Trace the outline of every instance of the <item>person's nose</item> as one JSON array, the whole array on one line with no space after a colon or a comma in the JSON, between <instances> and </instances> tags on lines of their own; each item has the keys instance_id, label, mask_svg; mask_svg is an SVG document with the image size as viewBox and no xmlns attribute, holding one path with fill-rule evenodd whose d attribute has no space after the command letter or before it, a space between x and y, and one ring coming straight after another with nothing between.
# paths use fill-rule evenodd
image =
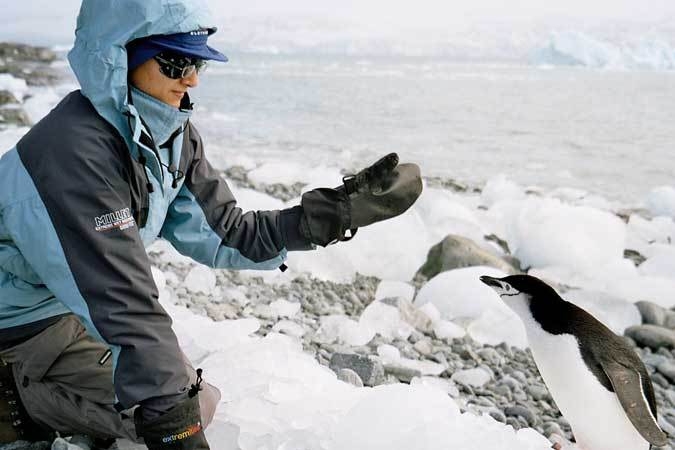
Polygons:
<instances>
[{"instance_id":1,"label":"person's nose","mask_svg":"<svg viewBox=\"0 0 675 450\"><path fill-rule=\"evenodd\" d=\"M198 86L199 82L199 76L196 70L190 75L181 79L181 83L190 88L193 88Z\"/></svg>"}]
</instances>

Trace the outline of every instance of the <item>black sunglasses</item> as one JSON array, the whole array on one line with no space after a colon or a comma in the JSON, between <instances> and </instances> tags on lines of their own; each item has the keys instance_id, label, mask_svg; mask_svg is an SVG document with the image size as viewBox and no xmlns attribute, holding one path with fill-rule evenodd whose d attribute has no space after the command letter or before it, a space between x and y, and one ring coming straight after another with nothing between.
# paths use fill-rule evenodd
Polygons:
<instances>
[{"instance_id":1,"label":"black sunglasses","mask_svg":"<svg viewBox=\"0 0 675 450\"><path fill-rule=\"evenodd\" d=\"M186 56L175 53L167 52L163 52L153 57L158 63L162 74L172 79L179 79L192 76L195 72L199 73L204 71L207 64L206 60Z\"/></svg>"}]
</instances>

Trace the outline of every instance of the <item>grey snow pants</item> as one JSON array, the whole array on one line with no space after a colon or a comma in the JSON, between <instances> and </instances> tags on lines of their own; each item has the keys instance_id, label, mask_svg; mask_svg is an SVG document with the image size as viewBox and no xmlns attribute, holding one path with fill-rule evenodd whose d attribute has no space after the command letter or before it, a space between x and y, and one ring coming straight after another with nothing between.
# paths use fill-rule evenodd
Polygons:
<instances>
[{"instance_id":1,"label":"grey snow pants","mask_svg":"<svg viewBox=\"0 0 675 450\"><path fill-rule=\"evenodd\" d=\"M12 365L18 391L28 413L35 422L52 430L67 434L82 434L100 438L124 438L137 442L143 442L136 435L133 415L125 416L114 410L115 397L112 381L112 358L108 358L103 364L98 363L108 350L107 346L90 336L76 316L68 315L30 339L18 345L0 352L0 358ZM199 397L202 419L202 425L206 428L213 418L220 396L218 389L204 381ZM193 384L196 380L196 372L184 357Z\"/></svg>"}]
</instances>

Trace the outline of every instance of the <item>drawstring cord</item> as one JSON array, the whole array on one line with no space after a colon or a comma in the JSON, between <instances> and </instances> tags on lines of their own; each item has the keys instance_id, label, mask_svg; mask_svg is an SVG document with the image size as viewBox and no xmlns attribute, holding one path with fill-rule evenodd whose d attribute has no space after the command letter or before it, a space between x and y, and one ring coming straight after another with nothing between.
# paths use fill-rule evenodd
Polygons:
<instances>
[{"instance_id":1,"label":"drawstring cord","mask_svg":"<svg viewBox=\"0 0 675 450\"><path fill-rule=\"evenodd\" d=\"M156 157L160 165L168 170L172 177L172 188L175 189L178 187L178 181L184 177L185 173L179 170L175 165L173 161L173 152L171 148L168 148L169 158L169 166L165 165L161 159L155 142L149 127L140 115L137 115L147 133L141 133L141 138L145 134L149 139L150 145L148 145L152 150ZM139 151L139 155L138 162L144 166L144 170L146 181L146 187L149 193L153 193L154 189L147 172L147 158ZM185 125L174 132L167 142L172 142L176 137L186 129ZM129 127L133 134L134 129L131 123L132 114L128 111L124 113L127 117ZM131 86L128 86L128 102L133 105ZM189 105L191 110L191 103Z\"/></svg>"},{"instance_id":2,"label":"drawstring cord","mask_svg":"<svg viewBox=\"0 0 675 450\"><path fill-rule=\"evenodd\" d=\"M202 390L201 385L203 381L202 376L203 371L201 368L197 368L199 369L196 369L197 376L196 383L191 385L191 387L188 393L188 397L192 398L197 395L198 392Z\"/></svg>"}]
</instances>

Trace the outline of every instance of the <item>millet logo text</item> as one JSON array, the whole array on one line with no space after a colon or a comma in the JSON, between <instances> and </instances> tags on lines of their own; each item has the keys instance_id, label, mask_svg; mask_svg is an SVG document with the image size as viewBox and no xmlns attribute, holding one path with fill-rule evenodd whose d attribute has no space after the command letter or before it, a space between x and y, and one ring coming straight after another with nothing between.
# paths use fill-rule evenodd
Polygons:
<instances>
[{"instance_id":1,"label":"millet logo text","mask_svg":"<svg viewBox=\"0 0 675 450\"><path fill-rule=\"evenodd\" d=\"M125 208L120 210L105 214L94 218L96 231L101 232L109 231L113 229L125 230L134 226L135 226L135 222L130 210L130 208Z\"/></svg>"}]
</instances>

